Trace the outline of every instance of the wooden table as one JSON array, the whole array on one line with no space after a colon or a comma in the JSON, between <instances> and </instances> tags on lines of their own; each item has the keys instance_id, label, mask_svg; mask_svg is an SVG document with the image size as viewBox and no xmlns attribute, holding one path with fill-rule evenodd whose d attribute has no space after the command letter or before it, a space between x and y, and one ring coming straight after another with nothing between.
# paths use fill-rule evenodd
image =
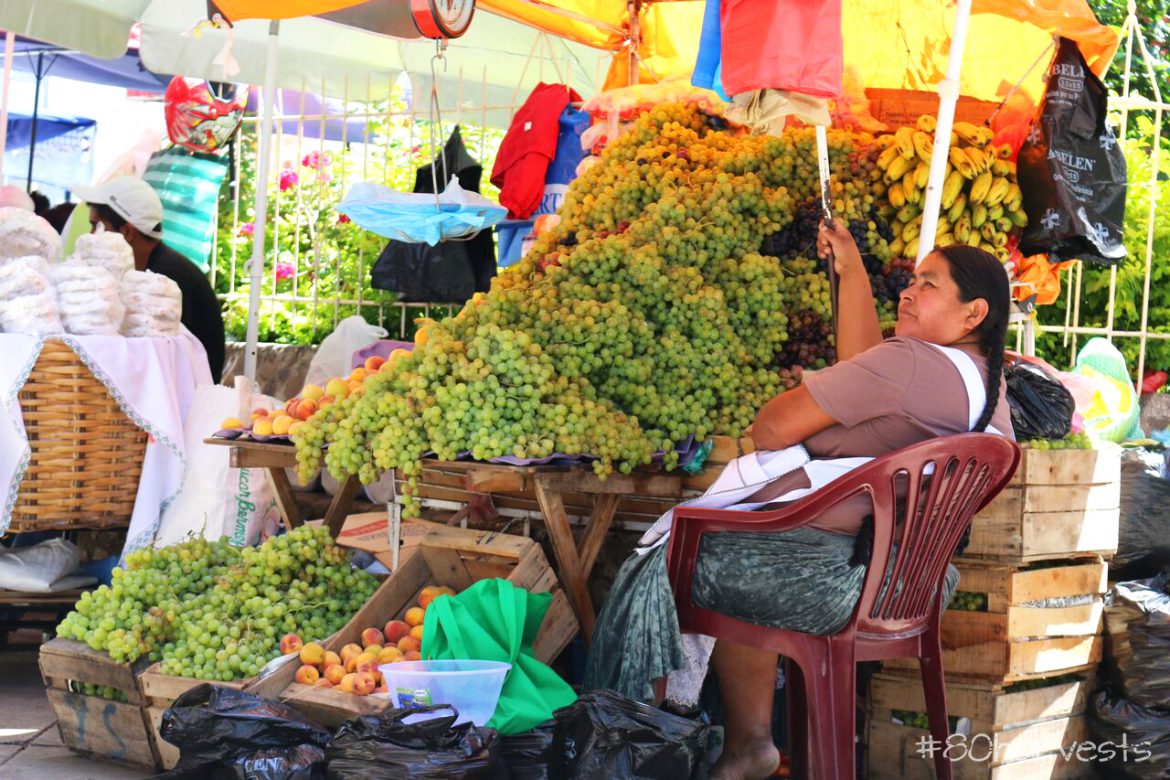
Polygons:
<instances>
[{"instance_id":1,"label":"wooden table","mask_svg":"<svg viewBox=\"0 0 1170 780\"><path fill-rule=\"evenodd\" d=\"M258 468L263 469L273 490L278 509L288 528L295 528L303 524L304 520L285 469L297 467L295 448L292 444L268 443L246 440L235 440L216 438L207 438L204 443L229 447L230 465L234 468ZM338 537L360 484L357 476L349 476L341 485L337 493L333 497L325 516L324 521L333 537Z\"/></svg>"},{"instance_id":2,"label":"wooden table","mask_svg":"<svg viewBox=\"0 0 1170 780\"><path fill-rule=\"evenodd\" d=\"M613 520L620 499L625 496L665 499L675 503L683 498L688 477L682 474L636 473L630 475L614 474L603 480L595 475L588 464L565 466L514 466L471 461L444 461L426 460L425 467L463 473L464 488L471 493L498 494L534 494L548 531L561 583L577 616L586 643L590 642L596 615L587 585L589 577ZM565 498L567 494L592 496L593 505L586 525L579 538L575 537L569 521Z\"/></svg>"}]
</instances>

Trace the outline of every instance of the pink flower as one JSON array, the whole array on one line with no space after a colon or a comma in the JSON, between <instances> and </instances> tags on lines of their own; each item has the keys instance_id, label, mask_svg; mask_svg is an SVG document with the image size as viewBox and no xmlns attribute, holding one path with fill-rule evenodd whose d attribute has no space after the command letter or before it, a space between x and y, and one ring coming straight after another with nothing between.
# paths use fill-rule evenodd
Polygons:
<instances>
[{"instance_id":1,"label":"pink flower","mask_svg":"<svg viewBox=\"0 0 1170 780\"><path fill-rule=\"evenodd\" d=\"M276 280L280 281L291 278L295 275L295 270L292 264L285 262L277 262L275 266L275 272Z\"/></svg>"},{"instance_id":2,"label":"pink flower","mask_svg":"<svg viewBox=\"0 0 1170 780\"><path fill-rule=\"evenodd\" d=\"M351 219L345 214L338 214L337 224L346 224L351 222Z\"/></svg>"},{"instance_id":3,"label":"pink flower","mask_svg":"<svg viewBox=\"0 0 1170 780\"><path fill-rule=\"evenodd\" d=\"M314 151L303 157L301 162L302 166L316 169L318 166L318 152Z\"/></svg>"},{"instance_id":4,"label":"pink flower","mask_svg":"<svg viewBox=\"0 0 1170 780\"><path fill-rule=\"evenodd\" d=\"M280 173L279 182L279 187L282 192L298 184L299 178L296 172L292 170L284 170Z\"/></svg>"},{"instance_id":5,"label":"pink flower","mask_svg":"<svg viewBox=\"0 0 1170 780\"><path fill-rule=\"evenodd\" d=\"M254 224L251 222L246 222L239 225L238 234L241 236L249 236L253 235L255 228Z\"/></svg>"},{"instance_id":6,"label":"pink flower","mask_svg":"<svg viewBox=\"0 0 1170 780\"><path fill-rule=\"evenodd\" d=\"M323 154L316 151L312 151L304 156L301 162L302 166L317 170L329 167L332 163L331 155L327 152Z\"/></svg>"},{"instance_id":7,"label":"pink flower","mask_svg":"<svg viewBox=\"0 0 1170 780\"><path fill-rule=\"evenodd\" d=\"M331 174L322 170L318 174L316 178L318 182L323 183L329 183L332 178Z\"/></svg>"}]
</instances>

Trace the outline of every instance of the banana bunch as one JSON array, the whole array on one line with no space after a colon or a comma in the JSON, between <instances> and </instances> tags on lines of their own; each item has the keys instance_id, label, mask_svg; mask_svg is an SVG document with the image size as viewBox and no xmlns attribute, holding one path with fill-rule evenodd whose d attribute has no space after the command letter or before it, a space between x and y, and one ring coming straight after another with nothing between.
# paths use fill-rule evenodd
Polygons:
<instances>
[{"instance_id":1,"label":"banana bunch","mask_svg":"<svg viewBox=\"0 0 1170 780\"><path fill-rule=\"evenodd\" d=\"M1027 224L1010 146L992 144L994 133L988 128L964 122L954 122L941 198L941 210L936 240L937 246L959 243L982 248L1006 262L1008 233ZM914 127L902 127L892 134L878 137L875 142L880 150L872 176L887 190L880 211L889 221L895 235L890 247L893 257L916 257L936 122L935 116L922 115Z\"/></svg>"}]
</instances>

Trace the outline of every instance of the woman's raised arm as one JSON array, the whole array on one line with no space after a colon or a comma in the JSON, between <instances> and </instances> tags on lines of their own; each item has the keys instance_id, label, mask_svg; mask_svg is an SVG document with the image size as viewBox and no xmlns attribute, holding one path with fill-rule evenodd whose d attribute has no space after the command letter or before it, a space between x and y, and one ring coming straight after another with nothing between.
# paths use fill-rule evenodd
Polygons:
<instances>
[{"instance_id":1,"label":"woman's raised arm","mask_svg":"<svg viewBox=\"0 0 1170 780\"><path fill-rule=\"evenodd\" d=\"M839 221L832 222L832 227L822 222L818 235L818 254L825 260L832 256L838 276L838 318L836 334L836 353L838 362L847 360L882 342L882 335L869 279L858 249L846 226Z\"/></svg>"}]
</instances>

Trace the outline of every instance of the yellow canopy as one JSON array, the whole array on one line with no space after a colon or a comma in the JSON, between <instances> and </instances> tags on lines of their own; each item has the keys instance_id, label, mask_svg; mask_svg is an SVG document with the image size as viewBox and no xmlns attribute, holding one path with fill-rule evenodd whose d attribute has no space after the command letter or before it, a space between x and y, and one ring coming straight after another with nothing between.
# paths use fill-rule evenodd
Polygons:
<instances>
[{"instance_id":1,"label":"yellow canopy","mask_svg":"<svg viewBox=\"0 0 1170 780\"><path fill-rule=\"evenodd\" d=\"M1118 44L1117 31L1098 23L1085 0L974 0L964 63L961 94L988 100L1002 95L1047 47L1054 33L1076 40L1093 70L1100 75L1106 71ZM866 87L932 90L945 72L955 9L953 0L842 0L843 34L846 66L856 69ZM631 26L627 0L479 0L479 7L575 41L616 53L605 87L629 84L627 46ZM696 58L704 4L703 0L639 1L640 82L689 77ZM750 10L750 3L739 4Z\"/></svg>"},{"instance_id":2,"label":"yellow canopy","mask_svg":"<svg viewBox=\"0 0 1170 780\"><path fill-rule=\"evenodd\" d=\"M288 19L327 13L362 4L368 0L213 0L215 5L227 19L234 22L246 19Z\"/></svg>"}]
</instances>

